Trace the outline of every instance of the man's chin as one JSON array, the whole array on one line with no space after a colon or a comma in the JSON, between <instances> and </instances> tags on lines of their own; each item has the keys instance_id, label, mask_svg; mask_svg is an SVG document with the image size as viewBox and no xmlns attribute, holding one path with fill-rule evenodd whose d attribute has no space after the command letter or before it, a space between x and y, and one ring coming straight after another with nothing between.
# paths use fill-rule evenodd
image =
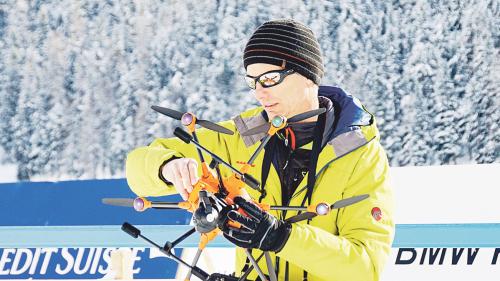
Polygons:
<instances>
[{"instance_id":1,"label":"man's chin","mask_svg":"<svg viewBox=\"0 0 500 281\"><path fill-rule=\"evenodd\" d=\"M275 117L281 115L276 112L272 110L265 110L267 115L268 119L271 120Z\"/></svg>"}]
</instances>

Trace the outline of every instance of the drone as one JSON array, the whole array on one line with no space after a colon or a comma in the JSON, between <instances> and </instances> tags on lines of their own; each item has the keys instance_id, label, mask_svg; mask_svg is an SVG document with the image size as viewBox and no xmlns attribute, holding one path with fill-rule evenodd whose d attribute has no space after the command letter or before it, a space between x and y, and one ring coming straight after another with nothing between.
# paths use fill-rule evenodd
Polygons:
<instances>
[{"instance_id":1,"label":"drone","mask_svg":"<svg viewBox=\"0 0 500 281\"><path fill-rule=\"evenodd\" d=\"M123 223L121 229L134 238L141 238L151 245L157 248L169 258L188 268L188 272L185 280L190 280L193 275L204 281L245 281L254 268L262 281L277 281L269 252L263 252L256 260L251 254L250 249L244 249L251 265L240 278L233 276L216 273L210 274L196 266L203 250L221 231L218 227L219 220L223 219L222 210L235 210L246 215L234 202L234 198L248 196L245 186L263 192L259 181L249 174L255 160L271 138L279 131L288 125L299 122L324 113L325 109L321 108L298 114L288 119L284 116L276 116L268 122L242 133L242 137L262 133L267 133L247 162L236 162L242 166L238 169L201 145L196 134L196 125L223 134L233 135L234 132L216 123L198 118L193 113L187 112L183 113L172 109L158 106L150 107L157 112L180 121L187 131L179 127L175 128L174 135L184 142L193 144L196 148L201 165L202 175L194 185L193 190L185 201L175 202L151 201L144 197L130 198L104 198L102 202L109 205L129 207L133 207L137 212L143 212L149 209L182 209L193 213L193 219L194 227L173 241L167 241L163 247L142 235L139 229L127 222ZM286 222L295 223L326 215L335 209L343 208L361 201L370 196L365 194L340 200L332 204L322 202L305 207L293 206L273 206L255 201L253 202L263 210L298 211L297 215L287 218ZM196 254L190 264L175 255L173 251L175 246L196 232L201 235ZM258 261L265 255L269 276L265 275L258 265ZM232 174L223 178L220 171L220 164L230 169ZM230 220L226 223L237 228L242 226L238 223ZM212 159L211 163L206 163L203 152L209 155Z\"/></svg>"}]
</instances>

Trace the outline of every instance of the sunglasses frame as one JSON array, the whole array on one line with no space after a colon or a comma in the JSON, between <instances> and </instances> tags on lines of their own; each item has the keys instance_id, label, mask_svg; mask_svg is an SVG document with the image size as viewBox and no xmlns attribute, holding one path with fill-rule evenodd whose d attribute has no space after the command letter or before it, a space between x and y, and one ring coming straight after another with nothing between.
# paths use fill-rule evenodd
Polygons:
<instances>
[{"instance_id":1,"label":"sunglasses frame","mask_svg":"<svg viewBox=\"0 0 500 281\"><path fill-rule=\"evenodd\" d=\"M249 78L253 79L254 81L254 86L253 88L251 87L246 79L244 80L251 89L255 90L256 88L257 83L258 83L264 88L269 88L277 85L281 83L284 79L285 77L296 72L292 69L284 69L282 70L274 70L268 71L259 75L255 77L249 75L245 75L245 78ZM271 85L264 85L260 80L261 77L270 73L278 73L280 74L280 78L275 84Z\"/></svg>"}]
</instances>

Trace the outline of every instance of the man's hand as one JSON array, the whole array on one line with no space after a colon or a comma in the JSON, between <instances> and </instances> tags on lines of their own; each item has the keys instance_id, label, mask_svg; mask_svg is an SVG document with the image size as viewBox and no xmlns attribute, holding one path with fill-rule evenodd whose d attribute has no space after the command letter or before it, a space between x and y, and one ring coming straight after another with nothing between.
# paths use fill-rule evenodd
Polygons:
<instances>
[{"instance_id":1,"label":"man's hand","mask_svg":"<svg viewBox=\"0 0 500 281\"><path fill-rule=\"evenodd\" d=\"M243 248L257 248L266 251L270 251L279 252L285 245L289 237L292 228L290 224L278 219L266 212L262 210L256 205L240 197L235 197L234 202L250 216L248 217L242 215L236 211L232 210L225 214L226 218L221 218L219 227L223 232L225 237L234 244ZM228 225L228 219L232 220L241 224L241 228L235 228Z\"/></svg>"},{"instance_id":2,"label":"man's hand","mask_svg":"<svg viewBox=\"0 0 500 281\"><path fill-rule=\"evenodd\" d=\"M187 200L189 195L193 190L193 186L199 179L197 175L198 171L198 164L195 159L189 158L180 158L169 161L162 168L161 172L164 179L172 183L178 192L184 200Z\"/></svg>"}]
</instances>

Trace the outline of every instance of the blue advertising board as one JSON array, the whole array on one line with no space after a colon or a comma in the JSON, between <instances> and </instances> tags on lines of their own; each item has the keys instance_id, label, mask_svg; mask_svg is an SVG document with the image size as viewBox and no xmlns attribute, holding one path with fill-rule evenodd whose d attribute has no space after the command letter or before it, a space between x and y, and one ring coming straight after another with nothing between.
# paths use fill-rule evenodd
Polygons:
<instances>
[{"instance_id":1,"label":"blue advertising board","mask_svg":"<svg viewBox=\"0 0 500 281\"><path fill-rule=\"evenodd\" d=\"M104 277L108 272L110 264L110 251L117 248L5 248L0 250L0 279L99 279ZM173 279L177 270L177 264L164 256L158 255L150 248L132 248L133 267L134 279ZM181 255L181 249L175 250L176 255Z\"/></svg>"},{"instance_id":2,"label":"blue advertising board","mask_svg":"<svg viewBox=\"0 0 500 281\"><path fill-rule=\"evenodd\" d=\"M133 239L119 230L124 221L147 227L168 225L167 231L178 225L182 234L192 215L184 210L150 210L140 213L130 208L105 205L101 203L102 198L135 198L123 179L56 182L23 182L8 184L0 184L1 195L0 204L3 210L0 214L0 229L3 246L0 250L0 279L91 279L102 278L107 272L110 260L110 253L115 247L115 241L121 239ZM137 241L137 248L131 248L134 261L134 278L141 279L174 278L178 264L162 255L158 255L142 241ZM102 247L82 247L72 248L71 242L64 245L64 237L73 231L73 239L81 243L95 244L96 240L101 242ZM99 235L104 232L87 233L80 229L94 229L100 226L113 229L113 236ZM37 239L54 241L50 247L29 247L37 244ZM180 201L180 197L174 194L160 199L166 201ZM27 235L25 241L19 241L23 234ZM175 253L180 256L182 249L176 249ZM157 242L162 246L166 238ZM44 230L38 237L37 230ZM12 240L12 244L4 245ZM48 232L52 228L52 233Z\"/></svg>"},{"instance_id":3,"label":"blue advertising board","mask_svg":"<svg viewBox=\"0 0 500 281\"><path fill-rule=\"evenodd\" d=\"M179 268L177 264L141 240L132 238L120 230L122 223L126 221L139 227L143 234L162 246L168 240L172 241L190 229L189 225L191 214L182 210L150 210L140 213L130 208L105 205L101 203L103 198L134 198L124 179L55 182L25 182L6 184L0 184L1 197L0 228L0 279L87 279L108 278L110 263L110 253L119 247L128 248L133 262L133 278L138 279L174 279ZM389 276L401 270L401 263L406 264L410 262L421 264L426 255L427 248L433 253L445 248L452 248L447 253L461 253L465 252L474 257L479 253L475 268L480 268L485 264L496 265L500 259L500 223L496 222L487 223L463 223L441 224L431 223L409 224L397 224L393 248L392 266L387 271ZM199 239L198 234L193 234L174 251L178 257L185 247L196 247ZM227 241L220 237L209 243L210 247L234 247ZM182 200L178 195L157 198L157 200L175 202ZM417 259L420 249L422 258ZM417 268L414 272L424 272Z\"/></svg>"}]
</instances>

